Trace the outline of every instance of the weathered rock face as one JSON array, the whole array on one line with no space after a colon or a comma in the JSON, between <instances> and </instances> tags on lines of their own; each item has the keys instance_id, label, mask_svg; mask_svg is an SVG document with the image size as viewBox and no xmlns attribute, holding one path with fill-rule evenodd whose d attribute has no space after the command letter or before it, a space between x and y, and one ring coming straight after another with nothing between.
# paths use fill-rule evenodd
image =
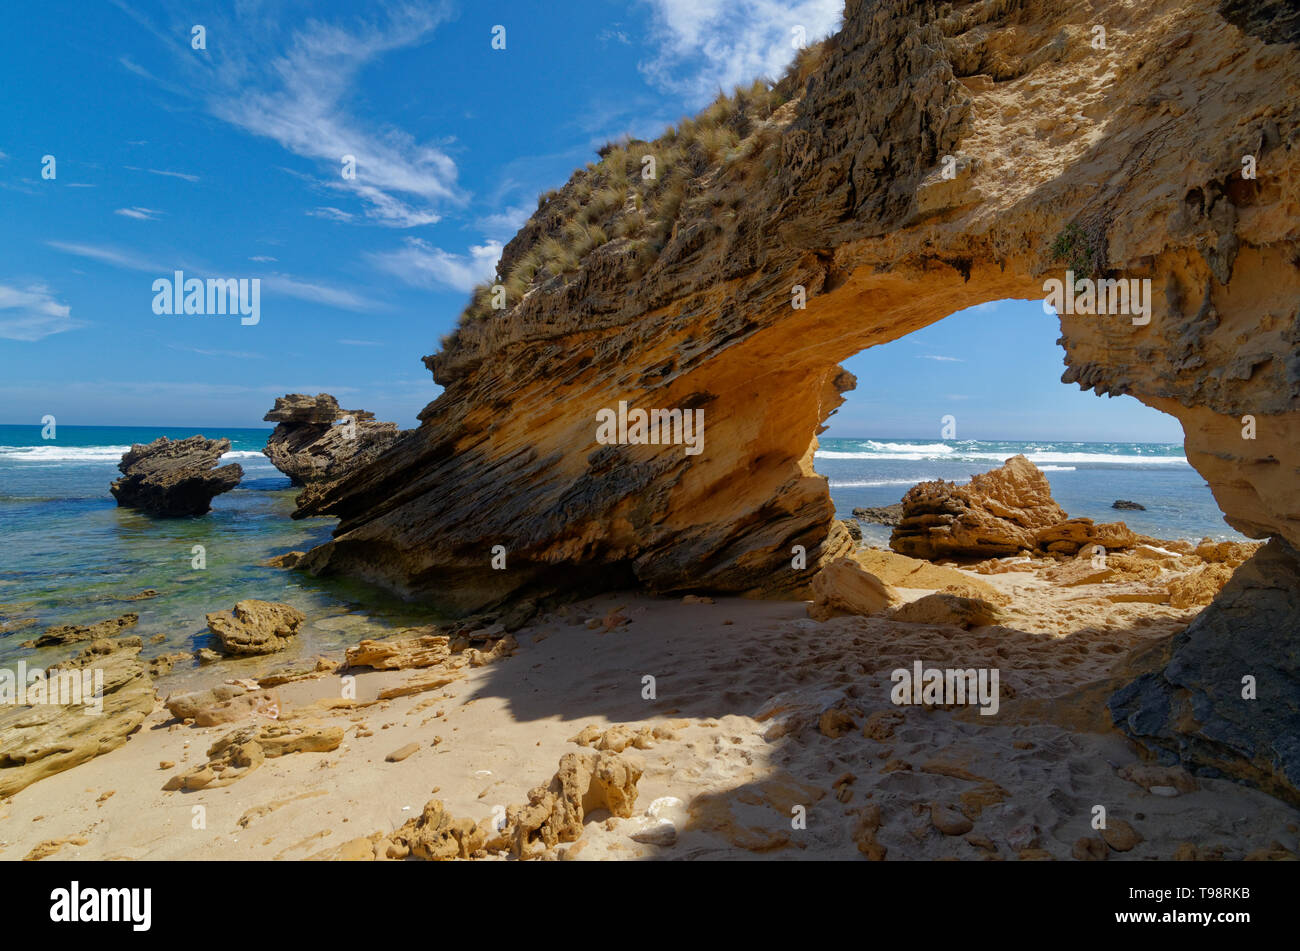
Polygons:
<instances>
[{"instance_id":1,"label":"weathered rock face","mask_svg":"<svg viewBox=\"0 0 1300 951\"><path fill-rule=\"evenodd\" d=\"M1113 695L1108 703L1116 724L1139 742L1157 752L1164 763L1181 762L1196 770L1251 781L1287 800L1300 804L1300 683L1295 647L1300 640L1300 557L1284 542L1275 538L1238 569L1216 600L1173 640L1169 662L1160 670L1145 674Z\"/></svg>"},{"instance_id":2,"label":"weathered rock face","mask_svg":"<svg viewBox=\"0 0 1300 951\"><path fill-rule=\"evenodd\" d=\"M693 144L682 161L695 164L660 242L618 237L585 252L572 274L541 269L504 310L467 323L428 364L445 391L421 413L422 426L381 457L307 499L299 513L339 516L336 537L303 558L308 570L351 574L467 610L525 591L637 583L656 591L804 592L816 570L852 548L813 463L817 431L855 381L838 363L866 347L887 343L970 306L1006 298L1043 299L1048 279L1131 280L1150 315L1098 315L1061 308L1066 381L1105 395L1128 394L1181 420L1189 462L1206 478L1229 524L1249 537L1300 541L1300 63L1293 17L1269 17L1283 5L1251 0L1159 0L1137 7L1114 0L1077 6L1044 0L938 3L922 0L848 0L843 25L791 100L769 115L735 123L742 142L712 163ZM595 415L622 403L637 409L702 409L706 423L698 455L677 444L598 444ZM538 211L502 254L502 278L571 223L564 215L603 172L580 172ZM633 200L593 223L616 236ZM506 571L489 567L498 544L509 554ZM1093 47L1095 25L1107 28L1106 48Z\"/></svg>"},{"instance_id":3,"label":"weathered rock face","mask_svg":"<svg viewBox=\"0 0 1300 951\"><path fill-rule=\"evenodd\" d=\"M295 485L335 480L378 456L398 438L400 431L395 423L376 421L373 413L360 410L342 410L333 396L322 393L314 397L293 393L276 399L275 407L265 415L264 420L278 422L263 452L280 471L289 476Z\"/></svg>"},{"instance_id":4,"label":"weathered rock face","mask_svg":"<svg viewBox=\"0 0 1300 951\"><path fill-rule=\"evenodd\" d=\"M233 463L213 469L222 455L230 449L230 440L211 440L198 435L174 442L164 436L147 445L137 444L124 454L118 468L124 475L112 483L110 490L120 506L136 508L155 516L172 517L202 515L210 509L212 498L235 487L243 477L242 467Z\"/></svg>"},{"instance_id":5,"label":"weathered rock face","mask_svg":"<svg viewBox=\"0 0 1300 951\"><path fill-rule=\"evenodd\" d=\"M305 619L305 615L290 605L254 599L247 599L237 603L232 612L214 612L205 616L209 627L219 640L222 651L228 655L254 655L271 653L285 649Z\"/></svg>"},{"instance_id":6,"label":"weathered rock face","mask_svg":"<svg viewBox=\"0 0 1300 951\"><path fill-rule=\"evenodd\" d=\"M144 643L137 637L96 640L77 656L46 671L48 682L60 676L80 678L83 700L87 699L84 687L89 684L93 696L96 672L102 672L102 711L87 716L87 705L40 702L16 706L13 699L0 706L0 797L7 797L39 780L72 767L118 747L135 731L154 708L156 698L151 678L139 655Z\"/></svg>"},{"instance_id":7,"label":"weathered rock face","mask_svg":"<svg viewBox=\"0 0 1300 951\"><path fill-rule=\"evenodd\" d=\"M1052 498L1049 481L1026 457L1017 454L996 470L973 476L968 484L959 486L942 480L917 484L904 496L902 517L890 537L890 548L909 557L932 559L956 555L978 557L1013 555L1036 547L1035 533L1067 520L1067 515Z\"/></svg>"},{"instance_id":8,"label":"weathered rock face","mask_svg":"<svg viewBox=\"0 0 1300 951\"><path fill-rule=\"evenodd\" d=\"M38 638L19 644L25 648L40 648L86 640L95 640L115 636L138 622L139 616L134 613L128 613L119 617L98 622L88 625L62 625L47 628Z\"/></svg>"},{"instance_id":9,"label":"weathered rock face","mask_svg":"<svg viewBox=\"0 0 1300 951\"><path fill-rule=\"evenodd\" d=\"M899 600L897 593L880 579L867 571L855 560L844 556L827 564L812 581L811 588L813 601L808 610L810 618L823 621L839 615L871 615L885 610Z\"/></svg>"},{"instance_id":10,"label":"weathered rock face","mask_svg":"<svg viewBox=\"0 0 1300 951\"><path fill-rule=\"evenodd\" d=\"M506 310L464 328L430 363L445 392L421 414L422 426L388 454L311 499L305 510L342 519L335 540L307 556L306 567L361 575L401 590L470 607L525 589L637 582L656 590L708 589L776 593L801 590L821 562L845 552L849 539L834 529L826 484L811 468L816 431L853 380L836 365L859 350L903 336L960 309L1003 297L1043 298L1045 279L1066 277L1056 253L1093 252L1109 276L1152 280L1152 321L1136 327L1128 317L1062 314L1067 380L1108 394L1128 393L1183 420L1191 462L1206 476L1232 525L1255 538L1278 533L1300 543L1300 410L1297 242L1297 96L1300 55L1228 23L1210 0L1162 0L1139 16L1117 1L1081 8L1035 0L938 6L914 0L850 1L844 26L797 98L754 129L755 160L710 166L691 181L665 245L643 271L632 266L633 242L615 239L589 252L576 276L535 283ZM703 408L706 422L703 452L687 456L680 445L598 445L595 414L624 400L640 408ZM560 232L552 201L543 206L503 254L502 273L537 243ZM490 571L491 547L501 543L510 554L507 571ZM1107 49L1093 49L1091 27L1108 23ZM1245 154L1256 156L1259 178L1240 178ZM793 545L806 546L807 569L791 569ZM941 174L945 154L959 158L955 180ZM809 294L805 309L790 306L795 284ZM1246 414L1254 416L1256 439L1240 438ZM589 173L579 172L559 198L581 187Z\"/></svg>"}]
</instances>

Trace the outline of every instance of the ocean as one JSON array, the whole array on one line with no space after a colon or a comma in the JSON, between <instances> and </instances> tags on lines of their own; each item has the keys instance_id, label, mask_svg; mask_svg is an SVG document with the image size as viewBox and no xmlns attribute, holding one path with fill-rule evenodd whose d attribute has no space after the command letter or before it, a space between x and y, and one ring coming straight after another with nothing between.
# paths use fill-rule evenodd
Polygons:
<instances>
[{"instance_id":1,"label":"ocean","mask_svg":"<svg viewBox=\"0 0 1300 951\"><path fill-rule=\"evenodd\" d=\"M266 559L290 550L304 550L329 539L334 519L290 519L297 490L261 453L270 429L59 426L55 440L42 440L40 426L0 426L0 624L30 617L40 622L0 635L0 661L22 657L33 665L53 663L69 654L67 646L32 652L17 646L52 624L95 622L133 610L141 618L130 632L146 638L145 656L196 649L209 641L204 616L247 597L286 602L303 610L310 618L292 655L303 656L434 620L426 609L405 603L369 585L344 579L323 579L261 566ZM1123 520L1136 531L1167 538L1240 538L1225 525L1204 480L1186 463L1180 446L1156 444L823 439L816 457L817 470L828 478L839 516L849 518L854 507L896 503L915 482L938 478L959 481L997 466L1008 456L1022 452L1046 472L1057 500L1071 516L1088 516L1100 521ZM233 446L222 462L240 462L246 475L237 489L214 498L212 512L200 518L156 519L117 506L108 489L121 456L131 445L160 437L184 438L198 431L210 438L229 438ZM872 543L887 544L889 528L866 524L863 532ZM1147 511L1115 511L1110 505L1116 498L1138 501ZM159 590L159 598L131 602L119 600L148 588ZM195 545L203 545L206 568L193 568Z\"/></svg>"},{"instance_id":2,"label":"ocean","mask_svg":"<svg viewBox=\"0 0 1300 951\"><path fill-rule=\"evenodd\" d=\"M270 557L292 550L305 550L329 539L335 518L290 519L298 490L261 453L271 429L58 426L55 440L42 440L40 426L0 426L0 623L35 617L39 624L0 635L0 662L22 658L31 666L52 664L85 644L31 651L17 647L50 625L93 622L135 611L141 620L125 633L142 635L146 642L145 657L208 646L205 614L231 608L240 599L255 598L290 603L311 617L292 652L241 662L238 676L251 675L271 663L351 644L365 636L381 636L402 627L430 623L429 613L365 584L344 579L322 579L260 565ZM211 512L199 518L156 519L117 505L109 491L122 455L134 443L147 443L163 435L178 440L195 434L232 440L222 463L239 462L246 474L238 487L213 499ZM117 600L152 587L160 597L130 602ZM203 546L205 568L194 569L195 545Z\"/></svg>"},{"instance_id":3,"label":"ocean","mask_svg":"<svg viewBox=\"0 0 1300 951\"><path fill-rule=\"evenodd\" d=\"M1188 464L1180 444L1113 442L1100 443L1040 441L955 441L822 438L815 460L817 471L828 478L832 497L840 518L850 518L854 507L875 507L898 503L909 488L919 482L940 479L962 483L973 475L998 467L1012 455L1023 454L1043 471L1051 484L1053 497L1071 517L1084 516L1099 521L1124 521L1133 531L1161 538L1197 541L1206 536L1219 540L1243 540L1224 521L1206 481ZM863 525L867 541L885 546L890 530L887 526ZM1122 499L1145 505L1145 511L1115 510L1111 504Z\"/></svg>"}]
</instances>

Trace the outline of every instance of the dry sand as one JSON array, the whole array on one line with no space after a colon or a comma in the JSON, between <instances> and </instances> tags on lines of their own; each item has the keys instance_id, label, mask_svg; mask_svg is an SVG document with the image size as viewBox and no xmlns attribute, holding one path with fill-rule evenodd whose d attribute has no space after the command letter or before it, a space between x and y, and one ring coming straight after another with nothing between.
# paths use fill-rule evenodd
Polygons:
<instances>
[{"instance_id":1,"label":"dry sand","mask_svg":"<svg viewBox=\"0 0 1300 951\"><path fill-rule=\"evenodd\" d=\"M644 765L633 819L589 814L583 836L552 854L573 859L726 858L862 858L864 851L891 859L1071 858L1080 838L1097 838L1091 824L1095 806L1105 807L1113 847L1093 846L1110 860L1295 853L1300 810L1233 782L1142 770L1136 748L1109 726L1101 703L1130 650L1175 632L1196 612L1159 605L1111 603L1100 586L1058 587L1029 572L970 576L1013 596L1001 625L971 630L852 616L812 622L805 603L730 599L695 604L628 593L573 604L517 632L518 651L436 690L321 715L321 722L347 728L339 750L281 756L223 788L163 792L169 777L205 761L208 746L232 730L267 718L207 728L181 725L160 706L122 747L29 787L0 805L0 858L21 859L46 842L49 859L297 859L328 855L349 839L394 830L437 796L454 816L482 820L547 781L584 726L666 727L649 748L625 751ZM976 709L893 705L890 670L925 666L1000 669L999 714L982 717ZM340 698L343 682L333 673L279 687L280 709L289 715L315 700ZM358 702L426 673L355 671ZM211 683L237 674L218 663L197 674ZM612 615L629 621L608 631L583 622ZM1134 765L1153 792L1119 774ZM410 743L418 748L396 763L384 758ZM646 676L654 677L655 699L644 699ZM930 592L900 588L909 601Z\"/></svg>"}]
</instances>

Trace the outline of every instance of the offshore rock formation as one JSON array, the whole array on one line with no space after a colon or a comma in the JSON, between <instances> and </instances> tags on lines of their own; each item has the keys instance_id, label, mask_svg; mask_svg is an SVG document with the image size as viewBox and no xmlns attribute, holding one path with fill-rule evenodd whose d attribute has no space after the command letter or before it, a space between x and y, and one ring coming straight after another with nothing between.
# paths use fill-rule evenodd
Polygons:
<instances>
[{"instance_id":1,"label":"offshore rock formation","mask_svg":"<svg viewBox=\"0 0 1300 951\"><path fill-rule=\"evenodd\" d=\"M395 423L376 421L373 413L360 410L342 410L333 396L323 393L314 397L293 393L276 399L274 408L265 415L264 420L278 423L263 451L270 461L296 485L335 480L376 457L392 444L401 433Z\"/></svg>"},{"instance_id":2,"label":"offshore rock formation","mask_svg":"<svg viewBox=\"0 0 1300 951\"><path fill-rule=\"evenodd\" d=\"M952 555L990 557L1016 554L1035 548L1035 533L1064 521L1068 516L1052 498L1050 485L1044 474L1023 455L1012 456L1001 468L973 476L969 483L960 486L942 480L920 483L907 492L902 502L903 515L891 535L890 548L914 558L935 559Z\"/></svg>"},{"instance_id":3,"label":"offshore rock formation","mask_svg":"<svg viewBox=\"0 0 1300 951\"><path fill-rule=\"evenodd\" d=\"M1122 522L1098 524L1086 517L1069 518L1052 497L1047 477L1022 454L1009 459L1002 467L975 476L964 486L941 480L920 483L907 492L901 504L903 514L890 537L890 547L901 554L924 559L952 557L983 558L1030 553L1037 550L1054 555L1075 555L1086 547L1099 546L1108 550L1130 549L1141 540Z\"/></svg>"},{"instance_id":4,"label":"offshore rock formation","mask_svg":"<svg viewBox=\"0 0 1300 951\"><path fill-rule=\"evenodd\" d=\"M123 456L118 468L124 475L112 483L110 489L119 506L136 508L154 516L175 517L201 515L210 510L212 498L235 487L243 477L242 467L234 463L214 468L223 454L230 450L229 439L212 440L196 435L176 442L163 437L146 445L136 444Z\"/></svg>"},{"instance_id":5,"label":"offshore rock formation","mask_svg":"<svg viewBox=\"0 0 1300 951\"><path fill-rule=\"evenodd\" d=\"M962 309L1004 298L1043 299L1048 279L1149 280L1150 319L1066 311L1060 315L1066 381L1108 395L1128 394L1181 420L1189 461L1207 480L1229 524L1249 537L1300 540L1300 65L1293 20L1269 18L1282 5L1248 0L1158 0L1138 7L1112 0L1082 6L1035 0L935 3L922 0L848 0L842 30L827 42L789 101L767 114L738 113L728 122L741 141L713 161L696 141L678 152L690 169L661 238L618 237L585 249L573 271L539 268L501 310L467 322L428 363L444 392L421 413L422 426L378 459L309 498L299 512L339 517L335 539L306 554L302 568L357 575L465 610L526 592L637 583L651 590L802 594L819 568L852 548L813 463L817 431L855 382L838 364L866 347L887 343ZM689 456L680 445L597 444L595 415L623 402L637 409L704 409L703 451ZM503 280L548 242L564 241L572 209L613 176L598 166L577 172L504 249L498 272ZM619 236L641 200L630 194L594 225ZM489 567L497 545L507 550L506 570Z\"/></svg>"}]
</instances>

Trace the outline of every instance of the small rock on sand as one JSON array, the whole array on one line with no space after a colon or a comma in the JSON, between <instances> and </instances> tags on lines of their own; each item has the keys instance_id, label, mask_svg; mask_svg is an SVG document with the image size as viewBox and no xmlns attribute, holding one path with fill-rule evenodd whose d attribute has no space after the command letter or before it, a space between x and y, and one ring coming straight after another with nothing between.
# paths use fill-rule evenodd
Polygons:
<instances>
[{"instance_id":1,"label":"small rock on sand","mask_svg":"<svg viewBox=\"0 0 1300 951\"><path fill-rule=\"evenodd\" d=\"M385 758L385 762L400 762L412 755L419 749L419 744L415 742L411 742L389 753Z\"/></svg>"}]
</instances>

